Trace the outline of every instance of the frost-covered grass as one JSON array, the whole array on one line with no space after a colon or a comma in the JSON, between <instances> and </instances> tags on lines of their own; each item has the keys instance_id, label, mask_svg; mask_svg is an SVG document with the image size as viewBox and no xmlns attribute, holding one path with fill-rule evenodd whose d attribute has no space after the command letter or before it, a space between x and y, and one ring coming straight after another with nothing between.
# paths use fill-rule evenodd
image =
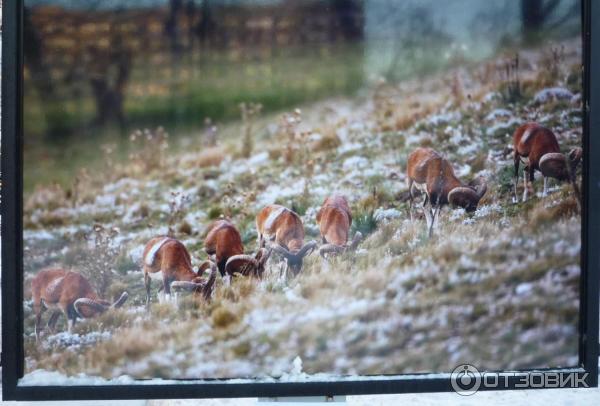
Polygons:
<instances>
[{"instance_id":1,"label":"frost-covered grass","mask_svg":"<svg viewBox=\"0 0 600 406\"><path fill-rule=\"evenodd\" d=\"M41 187L27 197L25 209L25 257L26 283L43 266L59 264L90 273L89 261L98 248L88 240L96 223L113 233L103 252L115 252L114 260L106 261L112 278L105 295L113 297L126 288L131 297L124 308L78 324L72 334L47 334L42 345L35 344L30 300L25 303L26 371L49 370L71 377L83 372L108 378L267 378L304 374L360 375L450 371L461 361L491 369L573 366L577 363L577 339L580 227L578 208L569 185L553 183L548 197L535 196L525 203L512 203L512 176L511 133L519 123L535 119L555 130L564 151L581 143L581 123L576 89L558 79L548 87L540 61L543 51L523 54L523 99L508 106L497 95L501 80L483 80L485 65L443 74L425 81L378 88L371 97L323 102L289 115L287 121L265 116L257 123L252 156L242 159L238 131L206 149L192 139L182 152L173 153L163 145L144 145L143 156L158 154L162 158L150 164L138 158L118 163L110 173L86 174L69 192L55 186ZM208 304L183 294L174 302L157 303L157 282L153 286L151 310L146 313L140 261L144 244L153 236L171 231L188 246L195 264L206 258L201 245L206 226L219 216L227 216L239 227L247 252L256 250L255 215L263 205L274 202L286 205L302 215L308 239L319 239L314 217L323 199L333 191L348 195L354 214L353 231L361 231L365 238L356 251L324 262L316 253L306 259L303 271L296 279L282 279L280 261L273 256L262 281L235 278L230 286L218 277L212 301ZM413 207L414 221L409 218L405 175L407 154L417 146L432 146L450 159L462 180L485 176L489 190L475 213L444 207L432 238L428 238L419 203ZM538 98L566 86L575 96ZM448 85L457 74L461 79L463 99ZM567 53L568 62L575 62L581 55ZM535 183L537 193L543 185L539 179ZM56 326L63 331L63 319Z\"/></svg>"}]
</instances>

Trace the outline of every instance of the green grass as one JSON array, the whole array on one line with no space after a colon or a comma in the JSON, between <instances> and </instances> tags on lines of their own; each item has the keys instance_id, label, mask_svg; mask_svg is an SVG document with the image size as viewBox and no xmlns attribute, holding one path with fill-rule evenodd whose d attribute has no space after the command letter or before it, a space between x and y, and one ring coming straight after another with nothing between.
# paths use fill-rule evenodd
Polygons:
<instances>
[{"instance_id":1,"label":"green grass","mask_svg":"<svg viewBox=\"0 0 600 406\"><path fill-rule=\"evenodd\" d=\"M106 144L115 144L114 162L126 160L129 153L127 135L136 128L152 128L163 126L173 136L185 134L197 136L202 131L204 119L209 116L222 130L222 122L240 118L240 102L262 103L264 115L272 114L310 102L337 95L353 95L363 84L362 48L358 46L318 53L300 49L293 50L267 61L232 62L218 55L196 66L182 64L177 74L166 68L149 69L142 63L134 69L125 102L126 129L111 127L92 129L89 125L94 117L95 105L90 95L84 93L80 99L62 98L43 110L37 95L32 91L26 92L24 103L25 166L24 177L25 193L31 192L37 184L58 183L68 188L79 169L85 167L91 171L106 170L103 166L104 157L99 146ZM153 91L156 86L160 91Z\"/></svg>"}]
</instances>

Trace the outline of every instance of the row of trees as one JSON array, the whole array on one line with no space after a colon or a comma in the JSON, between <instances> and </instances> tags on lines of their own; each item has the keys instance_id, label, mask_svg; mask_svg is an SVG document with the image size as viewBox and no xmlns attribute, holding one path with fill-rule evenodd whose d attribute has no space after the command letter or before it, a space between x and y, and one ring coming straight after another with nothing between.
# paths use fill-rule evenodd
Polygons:
<instances>
[{"instance_id":1,"label":"row of trees","mask_svg":"<svg viewBox=\"0 0 600 406\"><path fill-rule=\"evenodd\" d=\"M24 14L24 54L30 82L44 111L47 135L52 138L62 136L74 128L66 128L57 101L65 97L79 98L84 93L93 100L95 116L86 126L99 127L113 122L124 128L127 119L124 108L128 85L133 75L133 68L140 57L152 52L154 42L164 43L165 53L169 53L175 67L183 55L196 49L215 49L228 46L231 35L228 31L226 12L238 12L244 8L252 10L252 4L242 1L226 10L215 0L169 0L166 12L162 12L162 40L147 34L149 28L131 19L132 13L119 10L108 11L101 8L101 2L91 3L86 10L87 16L98 15L96 23L108 27L102 39L104 45L94 41L82 40L77 32L70 33L78 44L69 48L70 57L59 68L51 57L65 50L58 51L49 45L46 33L35 22L33 16L38 10L26 8ZM323 10L328 10L329 16L325 24L334 27L328 31L330 41L358 42L362 40L363 32L362 22L363 7L369 7L369 0L322 0L307 4L314 9L311 15L309 12L301 24L314 24L315 17L324 15ZM523 23L522 38L528 43L535 42L545 30L559 26L579 13L579 1L567 0L521 0L521 14ZM394 35L398 38L397 47L415 49L421 46L432 46L431 41L442 44L447 42L443 32L438 29L422 7L415 10L408 23L394 27ZM293 13L295 2L282 1L271 8L274 25L287 13ZM568 9L560 7L565 1L573 3ZM59 26L62 20L58 17L51 23ZM396 69L393 60L389 70ZM68 96L64 95L66 88Z\"/></svg>"}]
</instances>

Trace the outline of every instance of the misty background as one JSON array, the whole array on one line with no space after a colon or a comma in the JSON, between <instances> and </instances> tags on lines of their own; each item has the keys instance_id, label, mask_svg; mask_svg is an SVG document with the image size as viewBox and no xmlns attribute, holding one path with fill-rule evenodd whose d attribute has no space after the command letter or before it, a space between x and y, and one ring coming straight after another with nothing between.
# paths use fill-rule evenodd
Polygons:
<instances>
[{"instance_id":1,"label":"misty background","mask_svg":"<svg viewBox=\"0 0 600 406\"><path fill-rule=\"evenodd\" d=\"M55 163L66 158L71 162L92 160L104 140L126 139L133 129L163 126L172 134L205 134L207 126L241 118L240 103L260 103L263 113L273 113L334 96L352 96L382 79L391 83L426 75L455 66L461 66L521 47L534 47L542 40L563 39L580 35L580 0L458 0L443 2L432 0L314 0L298 1L276 0L153 0L106 1L25 0L24 28L25 80L24 110L26 163L36 163L32 171L25 174L26 191L49 176L60 183L60 172L68 173L72 168L67 165L54 170Z\"/></svg>"}]
</instances>

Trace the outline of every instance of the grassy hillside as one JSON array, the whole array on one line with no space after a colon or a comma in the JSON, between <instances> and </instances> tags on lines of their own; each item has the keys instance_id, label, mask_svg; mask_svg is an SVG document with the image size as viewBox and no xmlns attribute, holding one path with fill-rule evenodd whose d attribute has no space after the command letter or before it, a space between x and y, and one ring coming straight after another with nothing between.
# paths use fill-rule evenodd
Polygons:
<instances>
[{"instance_id":1,"label":"grassy hillside","mask_svg":"<svg viewBox=\"0 0 600 406\"><path fill-rule=\"evenodd\" d=\"M577 363L577 338L580 237L580 218L570 185L553 182L549 196L541 197L541 180L535 181L537 195L526 202L513 203L511 133L521 122L535 120L555 130L563 152L581 144L580 55L568 50L580 48L567 43L562 54L547 48L520 53L520 71L505 75L513 56L508 55L471 68L447 72L425 80L392 85L381 83L357 98L328 100L277 118L252 116L227 128L214 147L202 145L200 134L192 135L176 148L162 130L137 133L131 138L134 154L125 160L116 160L109 150L105 169L80 173L71 187L38 187L27 199L25 210L25 284L41 268L54 263L73 268L89 276L101 293L110 298L127 289L131 298L124 308L76 325L76 334L52 334L36 346L30 300L25 303L26 373L42 368L72 375L83 372L108 378L125 374L137 378L280 377L296 370L293 360L300 356L304 372L341 375L449 371L464 361L488 369L573 366ZM151 312L145 312L141 260L142 247L151 237L171 230L186 244L197 264L207 256L201 248L204 229L212 220L226 215L239 227L247 252L256 250L255 215L262 206L275 202L289 206L302 216L309 239L319 239L314 217L323 199L334 191L348 196L353 210L353 229L367 236L357 251L326 262L313 253L298 278L286 280L280 276L281 262L272 257L264 281L237 279L228 287L219 277L211 303L180 296L177 303L157 303L155 282ZM484 175L489 187L475 214L445 207L432 237L428 239L419 204L410 222L405 177L407 154L417 146L430 146L446 155L463 181Z\"/></svg>"}]
</instances>

